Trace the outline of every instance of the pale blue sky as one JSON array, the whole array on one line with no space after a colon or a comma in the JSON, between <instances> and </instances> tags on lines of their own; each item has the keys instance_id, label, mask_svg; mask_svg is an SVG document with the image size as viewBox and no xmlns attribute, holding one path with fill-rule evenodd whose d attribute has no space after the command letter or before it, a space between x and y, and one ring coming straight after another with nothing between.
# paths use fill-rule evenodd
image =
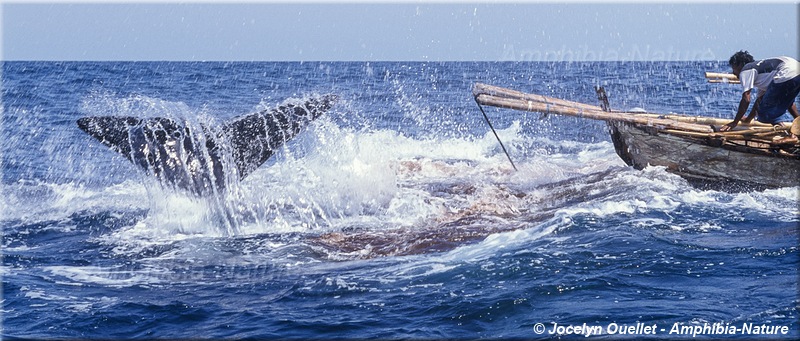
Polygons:
<instances>
[{"instance_id":1,"label":"pale blue sky","mask_svg":"<svg viewBox=\"0 0 800 341\"><path fill-rule=\"evenodd\" d=\"M572 60L725 60L738 49L748 49L756 58L780 55L798 56L798 3L788 2L767 4L742 2L728 3L568 3L564 4L528 2L400 3L204 3L170 4L149 2L120 4L104 3L6 3L2 5L2 56L4 60L219 60L312 61L325 60L375 61Z\"/></svg>"}]
</instances>

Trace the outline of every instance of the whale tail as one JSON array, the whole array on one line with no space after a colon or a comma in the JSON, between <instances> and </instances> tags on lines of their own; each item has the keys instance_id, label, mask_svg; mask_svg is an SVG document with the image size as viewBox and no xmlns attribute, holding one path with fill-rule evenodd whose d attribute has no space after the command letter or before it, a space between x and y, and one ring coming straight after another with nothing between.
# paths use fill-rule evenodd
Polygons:
<instances>
[{"instance_id":1,"label":"whale tail","mask_svg":"<svg viewBox=\"0 0 800 341\"><path fill-rule=\"evenodd\" d=\"M227 176L234 172L241 181L271 157L278 148L301 132L309 123L329 110L339 98L334 95L323 95L306 99L301 103L289 101L272 109L237 117L223 125L221 129L214 131L204 126L191 127L183 122L161 117L145 118L110 116L100 116L84 117L77 120L78 127L86 133L127 158L134 164L157 178L164 184L183 189L200 196L207 195L225 190Z\"/></svg>"}]
</instances>

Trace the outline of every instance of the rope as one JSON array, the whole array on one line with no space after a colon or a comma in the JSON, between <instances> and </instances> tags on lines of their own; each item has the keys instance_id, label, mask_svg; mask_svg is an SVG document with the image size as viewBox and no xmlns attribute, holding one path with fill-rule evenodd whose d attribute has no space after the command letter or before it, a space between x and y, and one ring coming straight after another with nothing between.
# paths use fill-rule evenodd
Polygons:
<instances>
[{"instance_id":1,"label":"rope","mask_svg":"<svg viewBox=\"0 0 800 341\"><path fill-rule=\"evenodd\" d=\"M510 163L515 171L518 170L506 149L504 145L500 139L488 117L478 99L478 95L474 95L474 99L477 104L487 123L491 129L498 142Z\"/></svg>"}]
</instances>

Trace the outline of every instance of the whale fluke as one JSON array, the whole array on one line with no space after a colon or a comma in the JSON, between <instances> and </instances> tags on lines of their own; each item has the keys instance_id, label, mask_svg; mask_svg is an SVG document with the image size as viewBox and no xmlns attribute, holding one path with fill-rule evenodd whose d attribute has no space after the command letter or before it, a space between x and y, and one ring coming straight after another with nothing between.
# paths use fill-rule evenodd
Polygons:
<instances>
[{"instance_id":1,"label":"whale fluke","mask_svg":"<svg viewBox=\"0 0 800 341\"><path fill-rule=\"evenodd\" d=\"M235 178L244 179L272 156L278 148L301 132L309 123L330 109L339 98L334 95L324 95L307 99L300 103L289 101L274 108L251 114L237 117L215 130L201 125L191 126L173 119L160 117L146 118L111 116L82 117L76 121L79 128L113 150L120 153L146 172L156 177L164 184L183 189L201 196L223 191L231 172L236 172Z\"/></svg>"}]
</instances>

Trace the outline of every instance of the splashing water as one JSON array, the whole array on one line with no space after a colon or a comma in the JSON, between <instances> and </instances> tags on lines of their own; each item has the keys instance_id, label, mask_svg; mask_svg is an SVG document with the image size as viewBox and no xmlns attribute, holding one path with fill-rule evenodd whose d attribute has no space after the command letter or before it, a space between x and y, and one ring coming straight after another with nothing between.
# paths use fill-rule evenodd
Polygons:
<instances>
[{"instance_id":1,"label":"splashing water","mask_svg":"<svg viewBox=\"0 0 800 341\"><path fill-rule=\"evenodd\" d=\"M725 66L719 63L94 63L4 62L1 154L3 182L0 221L3 227L4 336L38 338L197 337L244 338L531 337L534 323L583 324L634 323L767 323L792 328L787 340L797 337L797 297L789 288L797 286L798 188L732 194L692 188L686 181L657 167L633 171L618 158L602 123L491 109L487 111L520 171L513 171L468 92L473 82L481 81L592 104L594 83L604 83L614 107L725 116L737 103L735 90L706 84L701 72ZM337 93L341 102L287 143L251 175L228 186L224 195L198 197L165 186L76 128L78 117L103 115L174 118L193 126L218 127L237 116L272 108L285 99L320 93ZM661 88L675 78L683 80L676 87Z\"/></svg>"}]
</instances>

